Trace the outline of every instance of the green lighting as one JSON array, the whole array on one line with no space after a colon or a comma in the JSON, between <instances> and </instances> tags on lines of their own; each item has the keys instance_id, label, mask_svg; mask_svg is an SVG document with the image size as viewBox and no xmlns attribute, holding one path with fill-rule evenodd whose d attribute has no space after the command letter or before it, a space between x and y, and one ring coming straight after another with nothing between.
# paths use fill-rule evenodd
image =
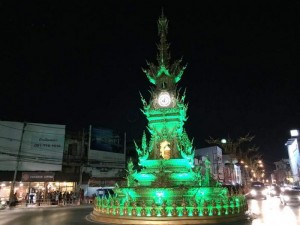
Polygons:
<instances>
[{"instance_id":1,"label":"green lighting","mask_svg":"<svg viewBox=\"0 0 300 225\"><path fill-rule=\"evenodd\" d=\"M184 128L184 124L187 120L187 112L188 106L185 102L186 93L177 90L177 85L183 74L186 66L181 66L181 59L170 64L169 45L166 40L168 22L163 15L158 21L160 40L158 58L158 65L148 63L149 69L143 70L150 82L156 86L150 90L151 96L148 102L141 96L143 106L141 110L146 117L148 122L146 130L142 135L141 145L135 144L136 151L138 156L140 169L136 170L132 160L128 161L126 184L119 184L114 190L116 195L105 198L96 197L94 210L101 214L132 217L192 217L223 216L241 213L247 211L247 201L242 194L231 195L226 188L221 188L211 175L209 160L206 160L202 167L194 165L194 149L193 144Z\"/></svg>"}]
</instances>

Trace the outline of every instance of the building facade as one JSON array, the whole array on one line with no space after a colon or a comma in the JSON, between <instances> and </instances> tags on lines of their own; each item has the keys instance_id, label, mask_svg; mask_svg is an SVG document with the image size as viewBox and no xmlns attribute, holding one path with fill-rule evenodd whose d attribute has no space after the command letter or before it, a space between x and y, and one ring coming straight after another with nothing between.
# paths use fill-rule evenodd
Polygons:
<instances>
[{"instance_id":1,"label":"building facade","mask_svg":"<svg viewBox=\"0 0 300 225\"><path fill-rule=\"evenodd\" d=\"M46 204L50 204L56 201L56 195L59 193L71 195L73 200L84 196L89 186L97 187L106 186L112 186L122 177L123 168L111 168L100 166L89 165L89 134L88 129L80 131L76 131L65 129L65 126L46 124L30 124L30 125L17 122L0 121L0 132L2 137L6 137L1 145L7 147L1 150L2 155L9 157L14 166L6 166L2 163L0 170L0 198L4 200L9 200L12 193L16 195L18 201L23 202L30 202L32 197L32 203ZM24 143L17 146L9 146L12 140L19 140L15 143ZM1 161L10 161L1 156ZM25 135L21 138L22 128ZM55 133L55 139L50 134ZM90 158L91 162L94 159ZM17 163L20 166L16 167ZM15 151L17 153L11 154ZM55 150L57 153L53 154Z\"/></svg>"},{"instance_id":2,"label":"building facade","mask_svg":"<svg viewBox=\"0 0 300 225\"><path fill-rule=\"evenodd\" d=\"M298 133L297 136L292 137L287 141L285 145L286 145L288 153L290 166L292 175L292 183L296 185L300 185L300 154L299 150Z\"/></svg>"},{"instance_id":3,"label":"building facade","mask_svg":"<svg viewBox=\"0 0 300 225\"><path fill-rule=\"evenodd\" d=\"M210 147L195 149L195 155L196 165L200 163L198 162L204 161L205 158L208 158L211 163L211 172L214 179L222 183L224 182L224 166L222 162L222 150L220 147L216 146L212 146Z\"/></svg>"},{"instance_id":4,"label":"building facade","mask_svg":"<svg viewBox=\"0 0 300 225\"><path fill-rule=\"evenodd\" d=\"M274 162L275 166L275 170L273 172L271 177L272 179L272 183L280 185L291 184L293 183L293 180L290 165L290 160L288 159L281 159L280 161Z\"/></svg>"}]
</instances>

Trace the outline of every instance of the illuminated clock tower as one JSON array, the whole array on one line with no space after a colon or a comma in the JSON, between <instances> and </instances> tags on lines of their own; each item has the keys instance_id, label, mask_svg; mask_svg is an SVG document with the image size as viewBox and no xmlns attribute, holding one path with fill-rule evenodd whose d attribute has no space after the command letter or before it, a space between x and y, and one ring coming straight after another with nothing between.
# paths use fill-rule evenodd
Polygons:
<instances>
[{"instance_id":1,"label":"illuminated clock tower","mask_svg":"<svg viewBox=\"0 0 300 225\"><path fill-rule=\"evenodd\" d=\"M143 107L142 111L148 120L148 130L150 135L143 134L141 146L135 145L139 160L140 170L135 170L132 160L128 161L126 182L116 186L114 190L115 195L106 197L96 197L94 210L90 217L97 221L118 224L195 224L229 222L245 219L245 213L248 209L246 199L244 195L229 193L227 188L223 188L211 177L209 159L199 166L194 166L194 149L184 128L186 117L187 106L184 102L186 93L181 93L177 88L177 84L180 80L186 67L181 65L181 59L171 63L168 44L166 38L169 23L162 13L158 21L158 32L160 39L158 46L157 64L148 63L148 69L143 70L153 86L150 92L152 97L147 101L141 96Z\"/></svg>"},{"instance_id":2,"label":"illuminated clock tower","mask_svg":"<svg viewBox=\"0 0 300 225\"><path fill-rule=\"evenodd\" d=\"M170 61L169 45L166 38L168 30L168 21L162 13L158 21L158 32L160 39L158 46L157 65L153 63L148 63L148 69L143 70L150 82L155 87L151 87L151 96L148 102L141 96L143 107L142 111L147 118L148 122L148 130L150 134L150 139L148 142L145 131L141 148L136 145L139 158L139 164L144 168L140 174L136 174L135 179L144 184L158 181L158 177L149 177L150 180L145 179L147 173L151 171L162 171L159 173L165 173L165 180L172 183L178 183L175 178L174 173L180 171L183 173L190 172L194 165L194 149L183 126L187 118L186 117L187 106L184 102L185 97L185 93L180 93L177 87L177 83L179 82L186 67L181 65L181 59L173 62ZM185 176L190 178L190 181L195 179L193 176ZM142 174L144 179L139 179ZM173 178L169 178L172 173ZM184 178L182 181L187 182Z\"/></svg>"}]
</instances>

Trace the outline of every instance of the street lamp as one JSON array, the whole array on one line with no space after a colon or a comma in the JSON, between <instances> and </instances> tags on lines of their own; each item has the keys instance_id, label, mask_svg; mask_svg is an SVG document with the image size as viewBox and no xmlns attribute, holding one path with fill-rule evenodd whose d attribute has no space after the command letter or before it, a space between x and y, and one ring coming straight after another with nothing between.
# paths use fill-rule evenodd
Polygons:
<instances>
[{"instance_id":1,"label":"street lamp","mask_svg":"<svg viewBox=\"0 0 300 225\"><path fill-rule=\"evenodd\" d=\"M299 131L297 130L290 130L290 133L291 137L298 137L299 135Z\"/></svg>"}]
</instances>

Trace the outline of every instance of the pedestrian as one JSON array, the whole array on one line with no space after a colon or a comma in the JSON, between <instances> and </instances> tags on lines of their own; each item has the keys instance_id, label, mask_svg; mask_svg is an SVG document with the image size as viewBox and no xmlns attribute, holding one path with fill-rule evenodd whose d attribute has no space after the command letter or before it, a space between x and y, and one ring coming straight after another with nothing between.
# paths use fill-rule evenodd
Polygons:
<instances>
[{"instance_id":1,"label":"pedestrian","mask_svg":"<svg viewBox=\"0 0 300 225\"><path fill-rule=\"evenodd\" d=\"M61 190L59 193L59 204L62 205L63 205L63 196Z\"/></svg>"},{"instance_id":2,"label":"pedestrian","mask_svg":"<svg viewBox=\"0 0 300 225\"><path fill-rule=\"evenodd\" d=\"M55 204L59 205L59 193L57 191L55 194Z\"/></svg>"},{"instance_id":3,"label":"pedestrian","mask_svg":"<svg viewBox=\"0 0 300 225\"><path fill-rule=\"evenodd\" d=\"M32 193L30 193L29 198L30 198L29 203L32 204L33 204L33 200L34 194Z\"/></svg>"},{"instance_id":4,"label":"pedestrian","mask_svg":"<svg viewBox=\"0 0 300 225\"><path fill-rule=\"evenodd\" d=\"M29 193L26 193L25 199L26 205L27 208L29 201Z\"/></svg>"},{"instance_id":5,"label":"pedestrian","mask_svg":"<svg viewBox=\"0 0 300 225\"><path fill-rule=\"evenodd\" d=\"M70 204L70 197L71 197L69 192L67 192L66 195L67 204Z\"/></svg>"},{"instance_id":6,"label":"pedestrian","mask_svg":"<svg viewBox=\"0 0 300 225\"><path fill-rule=\"evenodd\" d=\"M63 195L63 205L66 205L66 192L64 192Z\"/></svg>"},{"instance_id":7,"label":"pedestrian","mask_svg":"<svg viewBox=\"0 0 300 225\"><path fill-rule=\"evenodd\" d=\"M36 195L36 201L38 206L40 206L40 192L37 192Z\"/></svg>"},{"instance_id":8,"label":"pedestrian","mask_svg":"<svg viewBox=\"0 0 300 225\"><path fill-rule=\"evenodd\" d=\"M80 189L80 201L83 202L84 198L84 190L82 189Z\"/></svg>"}]
</instances>

